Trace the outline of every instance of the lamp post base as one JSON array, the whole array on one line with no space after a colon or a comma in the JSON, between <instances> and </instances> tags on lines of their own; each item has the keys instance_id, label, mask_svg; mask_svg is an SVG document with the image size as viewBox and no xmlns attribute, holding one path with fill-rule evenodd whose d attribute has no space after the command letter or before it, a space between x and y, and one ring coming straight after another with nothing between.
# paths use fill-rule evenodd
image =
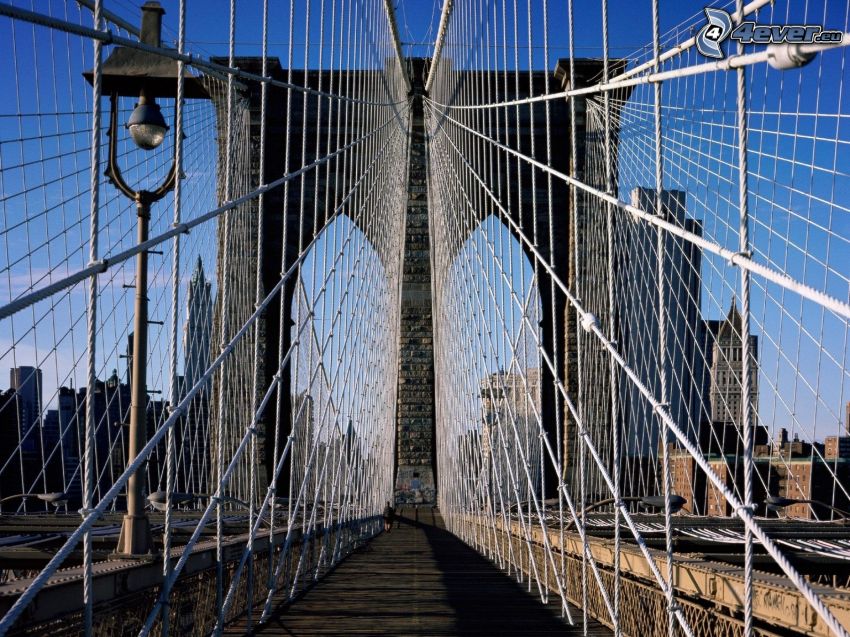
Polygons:
<instances>
[{"instance_id":1,"label":"lamp post base","mask_svg":"<svg viewBox=\"0 0 850 637\"><path fill-rule=\"evenodd\" d=\"M124 515L117 549L111 556L117 559L150 559L154 557L152 537L149 518L145 515L136 516L132 515Z\"/></svg>"}]
</instances>

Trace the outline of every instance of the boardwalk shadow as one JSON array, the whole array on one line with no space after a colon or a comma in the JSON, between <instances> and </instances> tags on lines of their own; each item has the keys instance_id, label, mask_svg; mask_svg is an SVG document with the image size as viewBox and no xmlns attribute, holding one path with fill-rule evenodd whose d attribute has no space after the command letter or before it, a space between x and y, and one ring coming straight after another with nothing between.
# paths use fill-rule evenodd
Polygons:
<instances>
[{"instance_id":1,"label":"boardwalk shadow","mask_svg":"<svg viewBox=\"0 0 850 637\"><path fill-rule=\"evenodd\" d=\"M530 594L517 582L500 570L497 566L449 532L439 526L420 522L419 527L424 533L431 549L447 593L447 600L454 611L457 635L526 635L563 634L571 629L556 613L552 607L544 606L541 601Z\"/></svg>"},{"instance_id":2,"label":"boardwalk shadow","mask_svg":"<svg viewBox=\"0 0 850 637\"><path fill-rule=\"evenodd\" d=\"M417 521L415 511L405 511L390 534L381 534L370 543L369 549L357 551L337 566L329 576L318 583L292 604L281 603L267 624L255 629L265 635L284 635L288 637L313 637L320 635L448 636L453 635L520 635L579 634L581 627L570 628L559 616L555 605L547 607L487 559L443 528L439 513L421 507ZM246 634L242 620L229 627L227 634Z\"/></svg>"}]
</instances>

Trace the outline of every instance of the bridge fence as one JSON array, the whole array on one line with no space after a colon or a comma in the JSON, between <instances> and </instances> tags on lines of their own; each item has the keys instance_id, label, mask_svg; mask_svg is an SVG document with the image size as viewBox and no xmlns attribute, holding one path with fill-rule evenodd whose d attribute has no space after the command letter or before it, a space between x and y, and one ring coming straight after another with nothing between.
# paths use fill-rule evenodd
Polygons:
<instances>
[{"instance_id":1,"label":"bridge fence","mask_svg":"<svg viewBox=\"0 0 850 637\"><path fill-rule=\"evenodd\" d=\"M6 570L6 584L21 593L5 607L0 634L32 626L32 600L62 579L58 569L80 564L81 613L66 615L66 628L106 634L115 628L109 602L97 589L103 560L112 559L116 534L133 493L132 478L137 471L153 522L146 555L122 555L142 571L153 556L166 556L136 612L139 634L182 632L188 623L201 632L220 632L226 620L247 613L249 622L267 619L278 604L292 598L378 529L375 520L392 493L392 438L398 329L398 287L406 180L407 82L393 25L382 2L291 5L281 15L243 16L229 3L229 57L210 59L187 43L186 1L156 42L131 27L137 16L118 16L99 1L77 5L49 1L35 11L11 3L1 5L4 53L14 64L3 99L3 360L10 364L17 393L4 405L3 464L2 507L29 520L47 516L65 529L52 557L41 570ZM155 151L135 147L123 125L138 100L114 79L116 51L143 66L165 66L172 80L144 84L171 127ZM135 330L143 325L148 372L141 394L143 445L131 439ZM138 196L115 189L123 179L129 191L162 192L164 201L151 203L147 240L135 241ZM248 73L236 50L236 29L257 28L261 68ZM274 68L267 47L271 20L285 20L288 39L286 69ZM139 254L151 261L145 289L151 326L136 322L132 288L140 275ZM184 608L199 560L211 556L196 608ZM269 132L267 112L273 106L285 129ZM120 175L101 178L112 153ZM120 126L109 129L111 107ZM295 68L321 69L309 76Z\"/></svg>"},{"instance_id":2,"label":"bridge fence","mask_svg":"<svg viewBox=\"0 0 850 637\"><path fill-rule=\"evenodd\" d=\"M609 38L616 5L603 0L593 9L573 5L445 2L428 80L429 183L435 256L437 402L441 509L450 529L513 571L544 598L560 598L567 619L587 625L589 616L612 626L616 634L701 634L707 629L745 635L800 626L799 613L787 611L778 626L755 568L780 573L818 617L806 617L804 630L847 635L849 620L835 595L813 584L818 576L789 554L797 545L776 535L770 521L785 506L789 519L842 520L849 478L833 446L846 435L848 296L846 171L840 159L848 142L838 129L849 108L841 90L846 74L847 48L809 44L812 61L789 64L786 44L749 52L730 40L725 59L712 62L694 44L707 17L701 12L662 34L660 2L645 3L652 40L631 56ZM744 554L732 604L706 590L689 590L691 549L681 544L718 516L732 521L723 541L736 543ZM846 8L829 2L737 4L728 9L734 23L821 20L846 33ZM642 565L641 585L658 593L652 605L634 604L635 559ZM589 31L598 34L599 58L576 54ZM713 600L728 618L709 621L692 610ZM552 40L566 29L566 56L554 60ZM598 536L606 538L610 551L593 551ZM643 554L625 556L627 544Z\"/></svg>"}]
</instances>

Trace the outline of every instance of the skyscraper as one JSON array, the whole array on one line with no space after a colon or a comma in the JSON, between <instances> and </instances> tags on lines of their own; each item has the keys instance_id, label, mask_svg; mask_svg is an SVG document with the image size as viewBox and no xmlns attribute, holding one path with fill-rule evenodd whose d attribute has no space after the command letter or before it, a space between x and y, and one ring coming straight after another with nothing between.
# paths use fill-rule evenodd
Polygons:
<instances>
[{"instance_id":1,"label":"skyscraper","mask_svg":"<svg viewBox=\"0 0 850 637\"><path fill-rule=\"evenodd\" d=\"M79 404L77 392L72 388L63 386L58 389L58 407L59 431L61 444L63 485L71 507L81 503L82 497L81 469L80 465L81 457L80 449L82 445L84 433L83 424L77 414L83 415L84 406Z\"/></svg>"},{"instance_id":2,"label":"skyscraper","mask_svg":"<svg viewBox=\"0 0 850 637\"><path fill-rule=\"evenodd\" d=\"M116 369L106 381L96 380L93 388L83 387L77 389L60 387L58 399L59 427L63 448L65 490L69 499L69 506L77 506L81 502L83 470L81 464L85 449L86 403L88 394L91 390L94 399L93 412L94 444L92 451L95 465L94 496L99 499L107 492L116 477L124 470L126 463L126 442L122 424L128 422L131 398L130 385L121 383Z\"/></svg>"},{"instance_id":3,"label":"skyscraper","mask_svg":"<svg viewBox=\"0 0 850 637\"><path fill-rule=\"evenodd\" d=\"M211 283L205 275L201 258L199 255L190 280L187 293L187 318L184 327L184 366L185 386L186 390L194 386L209 366L212 323L212 306Z\"/></svg>"},{"instance_id":4,"label":"skyscraper","mask_svg":"<svg viewBox=\"0 0 850 637\"><path fill-rule=\"evenodd\" d=\"M742 317L733 301L725 321L707 321L707 342L705 348L710 369L710 416L712 423L732 424L740 427L743 421L743 397L742 374L743 365L742 328ZM752 358L750 369L750 391L752 414L756 413L758 401L758 373L757 356L758 338L754 335L749 335Z\"/></svg>"},{"instance_id":5,"label":"skyscraper","mask_svg":"<svg viewBox=\"0 0 850 637\"><path fill-rule=\"evenodd\" d=\"M540 392L540 368L530 368L521 373L500 371L490 374L480 381L483 415L483 427L478 441L481 446L483 478L488 486L488 492L495 506L501 506L514 498L513 487L510 476L510 468L528 465L535 490L539 485L541 444L539 434Z\"/></svg>"},{"instance_id":6,"label":"skyscraper","mask_svg":"<svg viewBox=\"0 0 850 637\"><path fill-rule=\"evenodd\" d=\"M850 402L849 400L845 406L845 433L850 436Z\"/></svg>"},{"instance_id":7,"label":"skyscraper","mask_svg":"<svg viewBox=\"0 0 850 637\"><path fill-rule=\"evenodd\" d=\"M21 406L17 393L13 387L0 392L0 447L3 451L3 464L0 468L0 493L3 497L16 493L22 493L25 489L25 481L20 470L20 459L18 454L19 436L21 417ZM14 461L6 462L7 458Z\"/></svg>"},{"instance_id":8,"label":"skyscraper","mask_svg":"<svg viewBox=\"0 0 850 637\"><path fill-rule=\"evenodd\" d=\"M16 392L20 413L20 420L19 424L21 445L22 451L27 453L36 451L39 434L32 428L38 423L42 413L42 370L28 365L10 369L10 385Z\"/></svg>"},{"instance_id":9,"label":"skyscraper","mask_svg":"<svg viewBox=\"0 0 850 637\"><path fill-rule=\"evenodd\" d=\"M697 438L702 402L703 355L699 350L701 327L700 301L701 287L701 252L694 244L666 233L663 246L663 262L659 265L657 229L640 218L623 222L618 287L621 338L627 362L654 395L660 396L662 365L666 374L666 400L673 421L693 439ZM646 456L656 452L659 441L659 424L651 406L632 383L628 383L622 390L624 434L627 455ZM702 233L699 221L686 218L686 192L670 190L661 194L661 218L695 234ZM637 188L631 192L631 204L652 213L656 207L656 193L653 189ZM661 357L660 301L664 306L665 350ZM659 300L659 285L665 292Z\"/></svg>"},{"instance_id":10,"label":"skyscraper","mask_svg":"<svg viewBox=\"0 0 850 637\"><path fill-rule=\"evenodd\" d=\"M179 378L178 400L182 398L201 378L210 365L210 349L213 321L213 309L211 283L205 274L201 257L199 255L187 289L187 313L183 336L184 354L184 375ZM210 467L208 463L210 430L210 393L211 383L207 383L205 388L193 399L178 429L178 468L177 472L178 488L188 492L200 493L206 490L208 474Z\"/></svg>"}]
</instances>

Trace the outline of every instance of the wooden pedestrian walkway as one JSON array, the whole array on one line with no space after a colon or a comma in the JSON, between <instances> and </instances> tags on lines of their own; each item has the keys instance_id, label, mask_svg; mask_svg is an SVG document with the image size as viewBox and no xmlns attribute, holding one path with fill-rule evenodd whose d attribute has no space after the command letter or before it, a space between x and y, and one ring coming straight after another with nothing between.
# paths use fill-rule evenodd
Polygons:
<instances>
[{"instance_id":1,"label":"wooden pedestrian walkway","mask_svg":"<svg viewBox=\"0 0 850 637\"><path fill-rule=\"evenodd\" d=\"M425 510L418 524L403 517L401 526L381 535L347 559L325 578L294 603L279 609L266 624L256 630L254 634L299 637L318 635L556 635L581 635L581 625L572 627L560 618L558 604L545 606L522 585L504 573L495 565L444 529L439 515ZM589 633L594 635L611 634L596 623ZM240 633L238 623L227 630L227 634ZM580 622L581 613L573 608L574 617Z\"/></svg>"}]
</instances>

